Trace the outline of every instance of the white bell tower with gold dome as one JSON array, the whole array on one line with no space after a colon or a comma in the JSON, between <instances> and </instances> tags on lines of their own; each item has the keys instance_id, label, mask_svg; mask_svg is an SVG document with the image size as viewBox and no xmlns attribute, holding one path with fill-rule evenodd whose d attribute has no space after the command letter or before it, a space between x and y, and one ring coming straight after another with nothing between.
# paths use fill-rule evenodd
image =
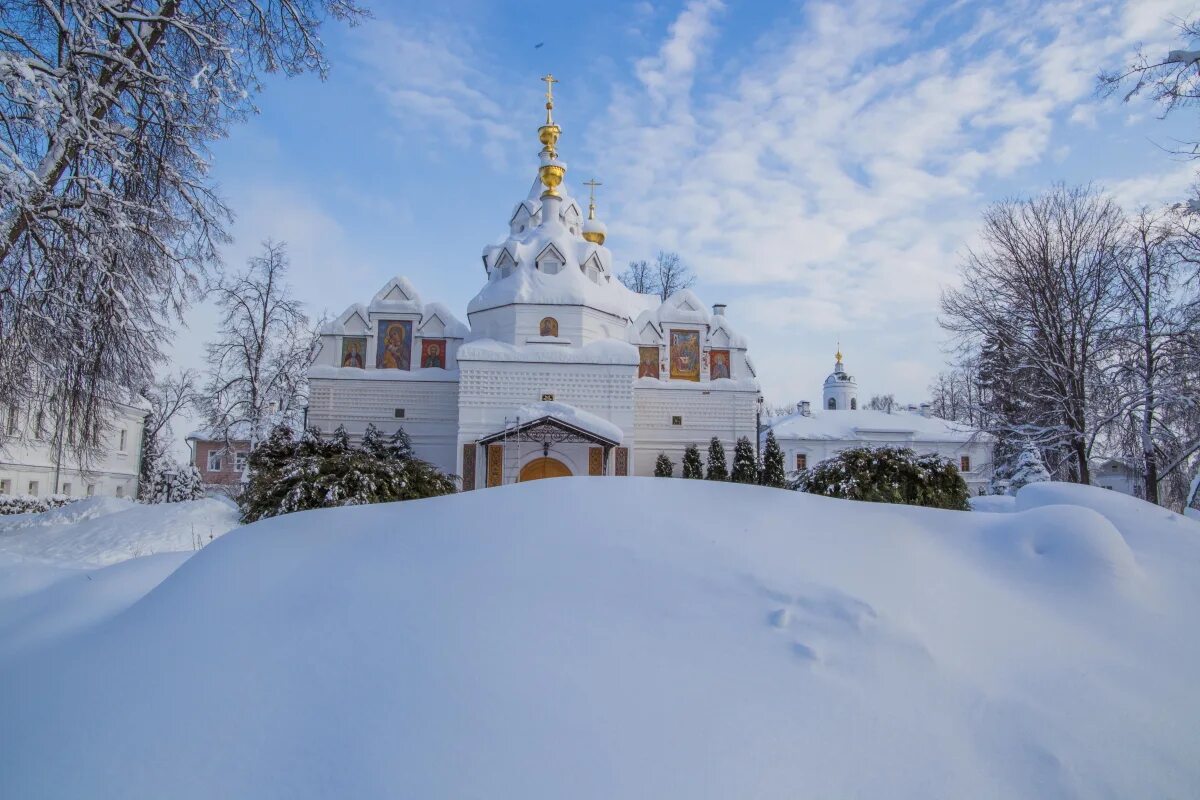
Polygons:
<instances>
[{"instance_id":1,"label":"white bell tower with gold dome","mask_svg":"<svg viewBox=\"0 0 1200 800\"><path fill-rule=\"evenodd\" d=\"M848 410L857 410L857 384L854 377L846 372L843 362L843 356L839 345L833 372L825 379L823 390L822 408L827 411Z\"/></svg>"}]
</instances>

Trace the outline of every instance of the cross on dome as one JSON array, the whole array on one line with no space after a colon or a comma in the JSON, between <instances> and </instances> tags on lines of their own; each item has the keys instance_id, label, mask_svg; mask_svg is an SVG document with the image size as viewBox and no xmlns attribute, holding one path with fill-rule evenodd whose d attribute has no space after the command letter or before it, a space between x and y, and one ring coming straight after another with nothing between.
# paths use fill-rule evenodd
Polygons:
<instances>
[{"instance_id":1,"label":"cross on dome","mask_svg":"<svg viewBox=\"0 0 1200 800\"><path fill-rule=\"evenodd\" d=\"M550 73L540 79L546 83L546 103L547 117L546 126L554 124L551 117L551 112L553 108L553 84L560 82Z\"/></svg>"}]
</instances>

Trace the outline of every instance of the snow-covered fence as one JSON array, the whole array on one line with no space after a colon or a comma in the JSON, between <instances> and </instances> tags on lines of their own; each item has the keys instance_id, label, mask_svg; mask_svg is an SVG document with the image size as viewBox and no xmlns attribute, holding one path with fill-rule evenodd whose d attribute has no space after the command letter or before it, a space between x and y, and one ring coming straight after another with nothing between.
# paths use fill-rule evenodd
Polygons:
<instances>
[{"instance_id":1,"label":"snow-covered fence","mask_svg":"<svg viewBox=\"0 0 1200 800\"><path fill-rule=\"evenodd\" d=\"M64 506L79 499L63 495L52 495L45 497L37 497L29 495L0 495L0 515L6 515L43 512Z\"/></svg>"}]
</instances>

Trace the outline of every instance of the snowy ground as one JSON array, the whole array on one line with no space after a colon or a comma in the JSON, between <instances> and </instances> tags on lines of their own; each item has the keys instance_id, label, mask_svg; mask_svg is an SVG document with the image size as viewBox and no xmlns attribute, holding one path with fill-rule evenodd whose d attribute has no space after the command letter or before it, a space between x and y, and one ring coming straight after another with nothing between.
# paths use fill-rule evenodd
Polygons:
<instances>
[{"instance_id":1,"label":"snowy ground","mask_svg":"<svg viewBox=\"0 0 1200 800\"><path fill-rule=\"evenodd\" d=\"M62 578L45 563L9 564L0 580L0 797L76 798L371 798L827 798L1197 797L1200 793L1200 524L1104 489L1044 484L1024 488L1008 513L963 513L855 503L755 487L676 480L557 479L411 503L295 514L238 529L193 555L154 555Z\"/></svg>"}]
</instances>

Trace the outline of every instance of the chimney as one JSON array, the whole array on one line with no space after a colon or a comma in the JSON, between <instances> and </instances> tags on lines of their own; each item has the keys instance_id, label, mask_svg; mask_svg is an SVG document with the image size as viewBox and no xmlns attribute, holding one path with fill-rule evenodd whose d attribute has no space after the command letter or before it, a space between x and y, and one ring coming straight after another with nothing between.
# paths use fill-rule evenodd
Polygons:
<instances>
[{"instance_id":1,"label":"chimney","mask_svg":"<svg viewBox=\"0 0 1200 800\"><path fill-rule=\"evenodd\" d=\"M810 416L811 412L811 405L810 401L801 401L797 403L797 411L804 416Z\"/></svg>"},{"instance_id":2,"label":"chimney","mask_svg":"<svg viewBox=\"0 0 1200 800\"><path fill-rule=\"evenodd\" d=\"M719 303L712 306L712 312L714 316L724 316L725 314L726 304Z\"/></svg>"},{"instance_id":3,"label":"chimney","mask_svg":"<svg viewBox=\"0 0 1200 800\"><path fill-rule=\"evenodd\" d=\"M931 403L925 402L920 404L919 408L920 410L920 415L924 417L929 417L931 409Z\"/></svg>"}]
</instances>

